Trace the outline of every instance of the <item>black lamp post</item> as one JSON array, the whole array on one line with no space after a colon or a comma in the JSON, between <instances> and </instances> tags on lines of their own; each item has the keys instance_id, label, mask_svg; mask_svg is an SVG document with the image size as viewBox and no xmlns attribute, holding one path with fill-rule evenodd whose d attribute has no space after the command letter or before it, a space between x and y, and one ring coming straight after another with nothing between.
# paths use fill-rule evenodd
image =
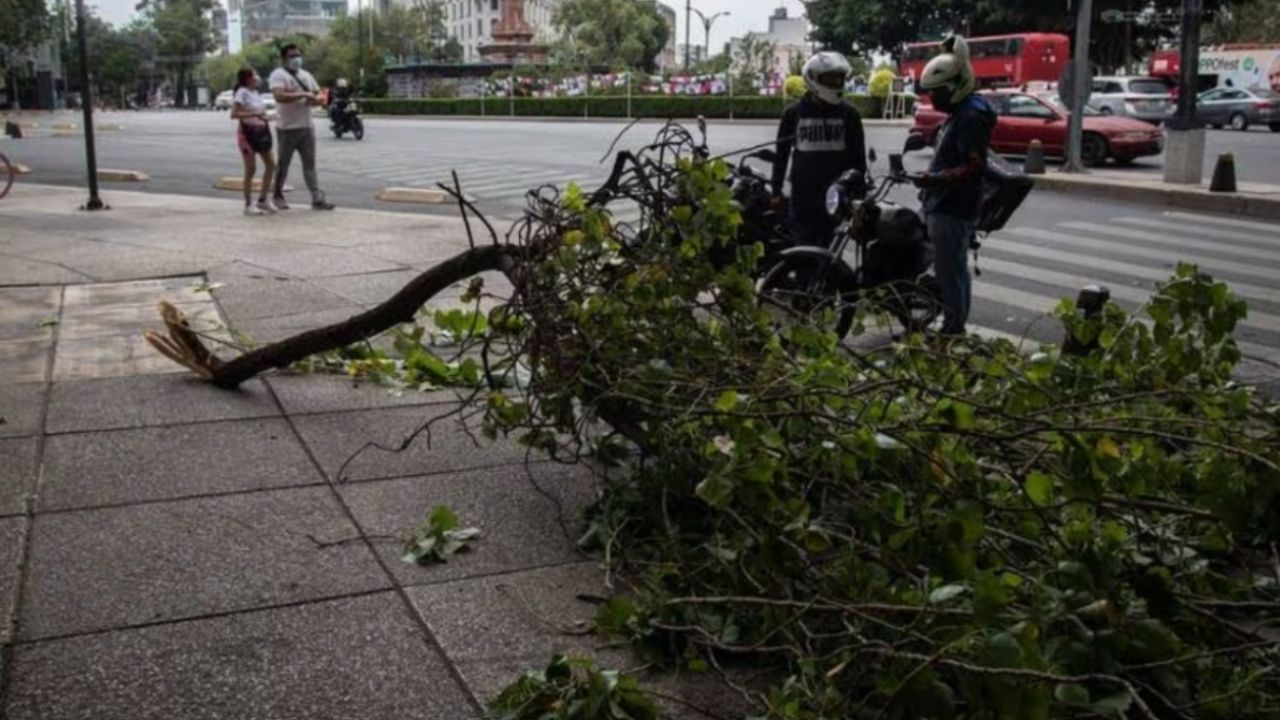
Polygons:
<instances>
[{"instance_id":1,"label":"black lamp post","mask_svg":"<svg viewBox=\"0 0 1280 720\"><path fill-rule=\"evenodd\" d=\"M99 197L96 154L92 109L92 94L89 69L89 59L86 35L84 4L82 0L76 0L77 30L77 37L79 64L79 79L81 91L87 167L90 196L83 209L92 211L106 209L106 206Z\"/></svg>"},{"instance_id":2,"label":"black lamp post","mask_svg":"<svg viewBox=\"0 0 1280 720\"><path fill-rule=\"evenodd\" d=\"M711 29L715 21L721 17L730 15L732 12L726 11L713 14L709 18L700 11L695 8L691 8L693 13L696 13L703 23L705 32L705 41L704 60L709 60L710 56L710 35ZM688 49L686 49L686 58L688 54Z\"/></svg>"},{"instance_id":3,"label":"black lamp post","mask_svg":"<svg viewBox=\"0 0 1280 720\"><path fill-rule=\"evenodd\" d=\"M1175 113L1169 127L1178 130L1195 130L1204 127L1197 118L1196 105L1199 88L1199 45L1201 10L1201 0L1183 0L1180 28L1180 67L1179 94Z\"/></svg>"}]
</instances>

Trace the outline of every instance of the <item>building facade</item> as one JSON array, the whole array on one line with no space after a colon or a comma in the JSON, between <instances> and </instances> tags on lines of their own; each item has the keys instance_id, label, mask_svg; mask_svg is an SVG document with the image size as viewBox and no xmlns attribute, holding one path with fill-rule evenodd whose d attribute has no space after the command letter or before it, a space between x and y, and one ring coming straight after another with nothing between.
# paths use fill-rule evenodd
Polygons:
<instances>
[{"instance_id":1,"label":"building facade","mask_svg":"<svg viewBox=\"0 0 1280 720\"><path fill-rule=\"evenodd\" d=\"M813 54L814 46L808 39L809 30L807 18L801 17L790 17L785 6L776 9L770 18L768 31L763 33L756 32L750 33L744 38L735 38L730 41L730 55L735 68L745 65L744 50L750 43L746 42L747 38L768 43L773 47L772 58L772 66L766 69L766 73L785 76L794 64L801 63Z\"/></svg>"},{"instance_id":2,"label":"building facade","mask_svg":"<svg viewBox=\"0 0 1280 720\"><path fill-rule=\"evenodd\" d=\"M463 61L467 63L482 62L480 48L492 44L494 27L502 17L502 0L444 0L445 20L449 35L456 38L463 48ZM556 36L552 23L559 0L524 0L524 19L535 31L534 43L546 45L553 42Z\"/></svg>"},{"instance_id":3,"label":"building facade","mask_svg":"<svg viewBox=\"0 0 1280 720\"><path fill-rule=\"evenodd\" d=\"M680 59L677 40L677 17L676 10L662 2L657 2L656 6L659 13L668 28L668 37L667 44L657 58L657 65L660 71L669 71L675 69Z\"/></svg>"},{"instance_id":4,"label":"building facade","mask_svg":"<svg viewBox=\"0 0 1280 720\"><path fill-rule=\"evenodd\" d=\"M334 19L347 13L347 0L228 0L227 17L227 49L231 52L237 52L247 45L290 35L303 34L321 37L327 34L329 25Z\"/></svg>"}]
</instances>

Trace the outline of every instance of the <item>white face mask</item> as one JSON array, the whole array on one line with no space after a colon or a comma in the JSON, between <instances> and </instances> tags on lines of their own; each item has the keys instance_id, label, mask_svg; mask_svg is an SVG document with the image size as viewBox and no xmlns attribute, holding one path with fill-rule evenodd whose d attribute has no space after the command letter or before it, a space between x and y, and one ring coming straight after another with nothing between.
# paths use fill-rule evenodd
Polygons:
<instances>
[{"instance_id":1,"label":"white face mask","mask_svg":"<svg viewBox=\"0 0 1280 720\"><path fill-rule=\"evenodd\" d=\"M290 57L286 62L286 67L291 70L296 71L301 70L303 65L302 56Z\"/></svg>"}]
</instances>

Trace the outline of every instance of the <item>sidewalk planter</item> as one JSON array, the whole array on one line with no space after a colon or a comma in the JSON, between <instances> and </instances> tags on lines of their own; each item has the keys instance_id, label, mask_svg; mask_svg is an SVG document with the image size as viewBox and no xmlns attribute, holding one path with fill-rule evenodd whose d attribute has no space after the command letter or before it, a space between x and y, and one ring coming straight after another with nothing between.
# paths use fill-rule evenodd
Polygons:
<instances>
[{"instance_id":1,"label":"sidewalk planter","mask_svg":"<svg viewBox=\"0 0 1280 720\"><path fill-rule=\"evenodd\" d=\"M700 116L711 118L771 119L780 117L785 104L781 98L756 96L740 97L716 96L691 97L683 96L635 96L629 100L624 96L599 96L594 97L536 98L511 98L501 97L439 99L426 98L408 99L371 99L362 101L363 109L369 114L439 116L512 116L523 117L688 118ZM872 99L865 96L853 96L848 99L866 119L876 117Z\"/></svg>"}]
</instances>

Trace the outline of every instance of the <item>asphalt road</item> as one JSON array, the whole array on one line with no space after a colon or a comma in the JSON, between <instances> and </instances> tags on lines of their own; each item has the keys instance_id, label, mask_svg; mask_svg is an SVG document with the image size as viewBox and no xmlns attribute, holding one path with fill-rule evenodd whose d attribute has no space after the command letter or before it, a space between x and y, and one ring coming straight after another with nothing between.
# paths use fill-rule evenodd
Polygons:
<instances>
[{"instance_id":1,"label":"asphalt road","mask_svg":"<svg viewBox=\"0 0 1280 720\"><path fill-rule=\"evenodd\" d=\"M1085 283L1105 282L1124 306L1135 309L1179 261L1191 261L1228 282L1250 303L1250 317L1237 334L1248 353L1280 363L1280 225L1047 193L1033 193L1005 230L986 240L976 284L972 324L983 332L1055 341L1060 331L1043 315ZM375 191L386 186L432 186L456 169L466 190L484 212L498 219L518 216L527 188L575 181L589 189L604 179L609 168L599 162L624 125L614 123L369 119L367 137L361 142L318 136L321 185L338 206L452 214L452 207L383 204L373 199ZM223 113L105 114L99 122L124 124L124 130L100 134L99 159L101 167L144 170L153 178L143 185L107 185L113 188L234 198L236 194L211 188L216 177L241 173L231 125ZM77 136L41 135L0 145L8 156L35 169L24 181L63 184L83 184L83 144ZM1243 180L1280 182L1280 134L1210 132L1211 151L1234 150ZM713 152L724 153L770 141L775 129L763 124L715 122L709 136ZM867 143L883 156L901 146L905 128L869 128ZM652 137L660 124L640 123L619 140L619 147L636 148ZM297 166L289 182L303 188ZM292 193L296 204L305 204L305 191ZM0 200L0 230L2 234L3 204Z\"/></svg>"}]
</instances>

